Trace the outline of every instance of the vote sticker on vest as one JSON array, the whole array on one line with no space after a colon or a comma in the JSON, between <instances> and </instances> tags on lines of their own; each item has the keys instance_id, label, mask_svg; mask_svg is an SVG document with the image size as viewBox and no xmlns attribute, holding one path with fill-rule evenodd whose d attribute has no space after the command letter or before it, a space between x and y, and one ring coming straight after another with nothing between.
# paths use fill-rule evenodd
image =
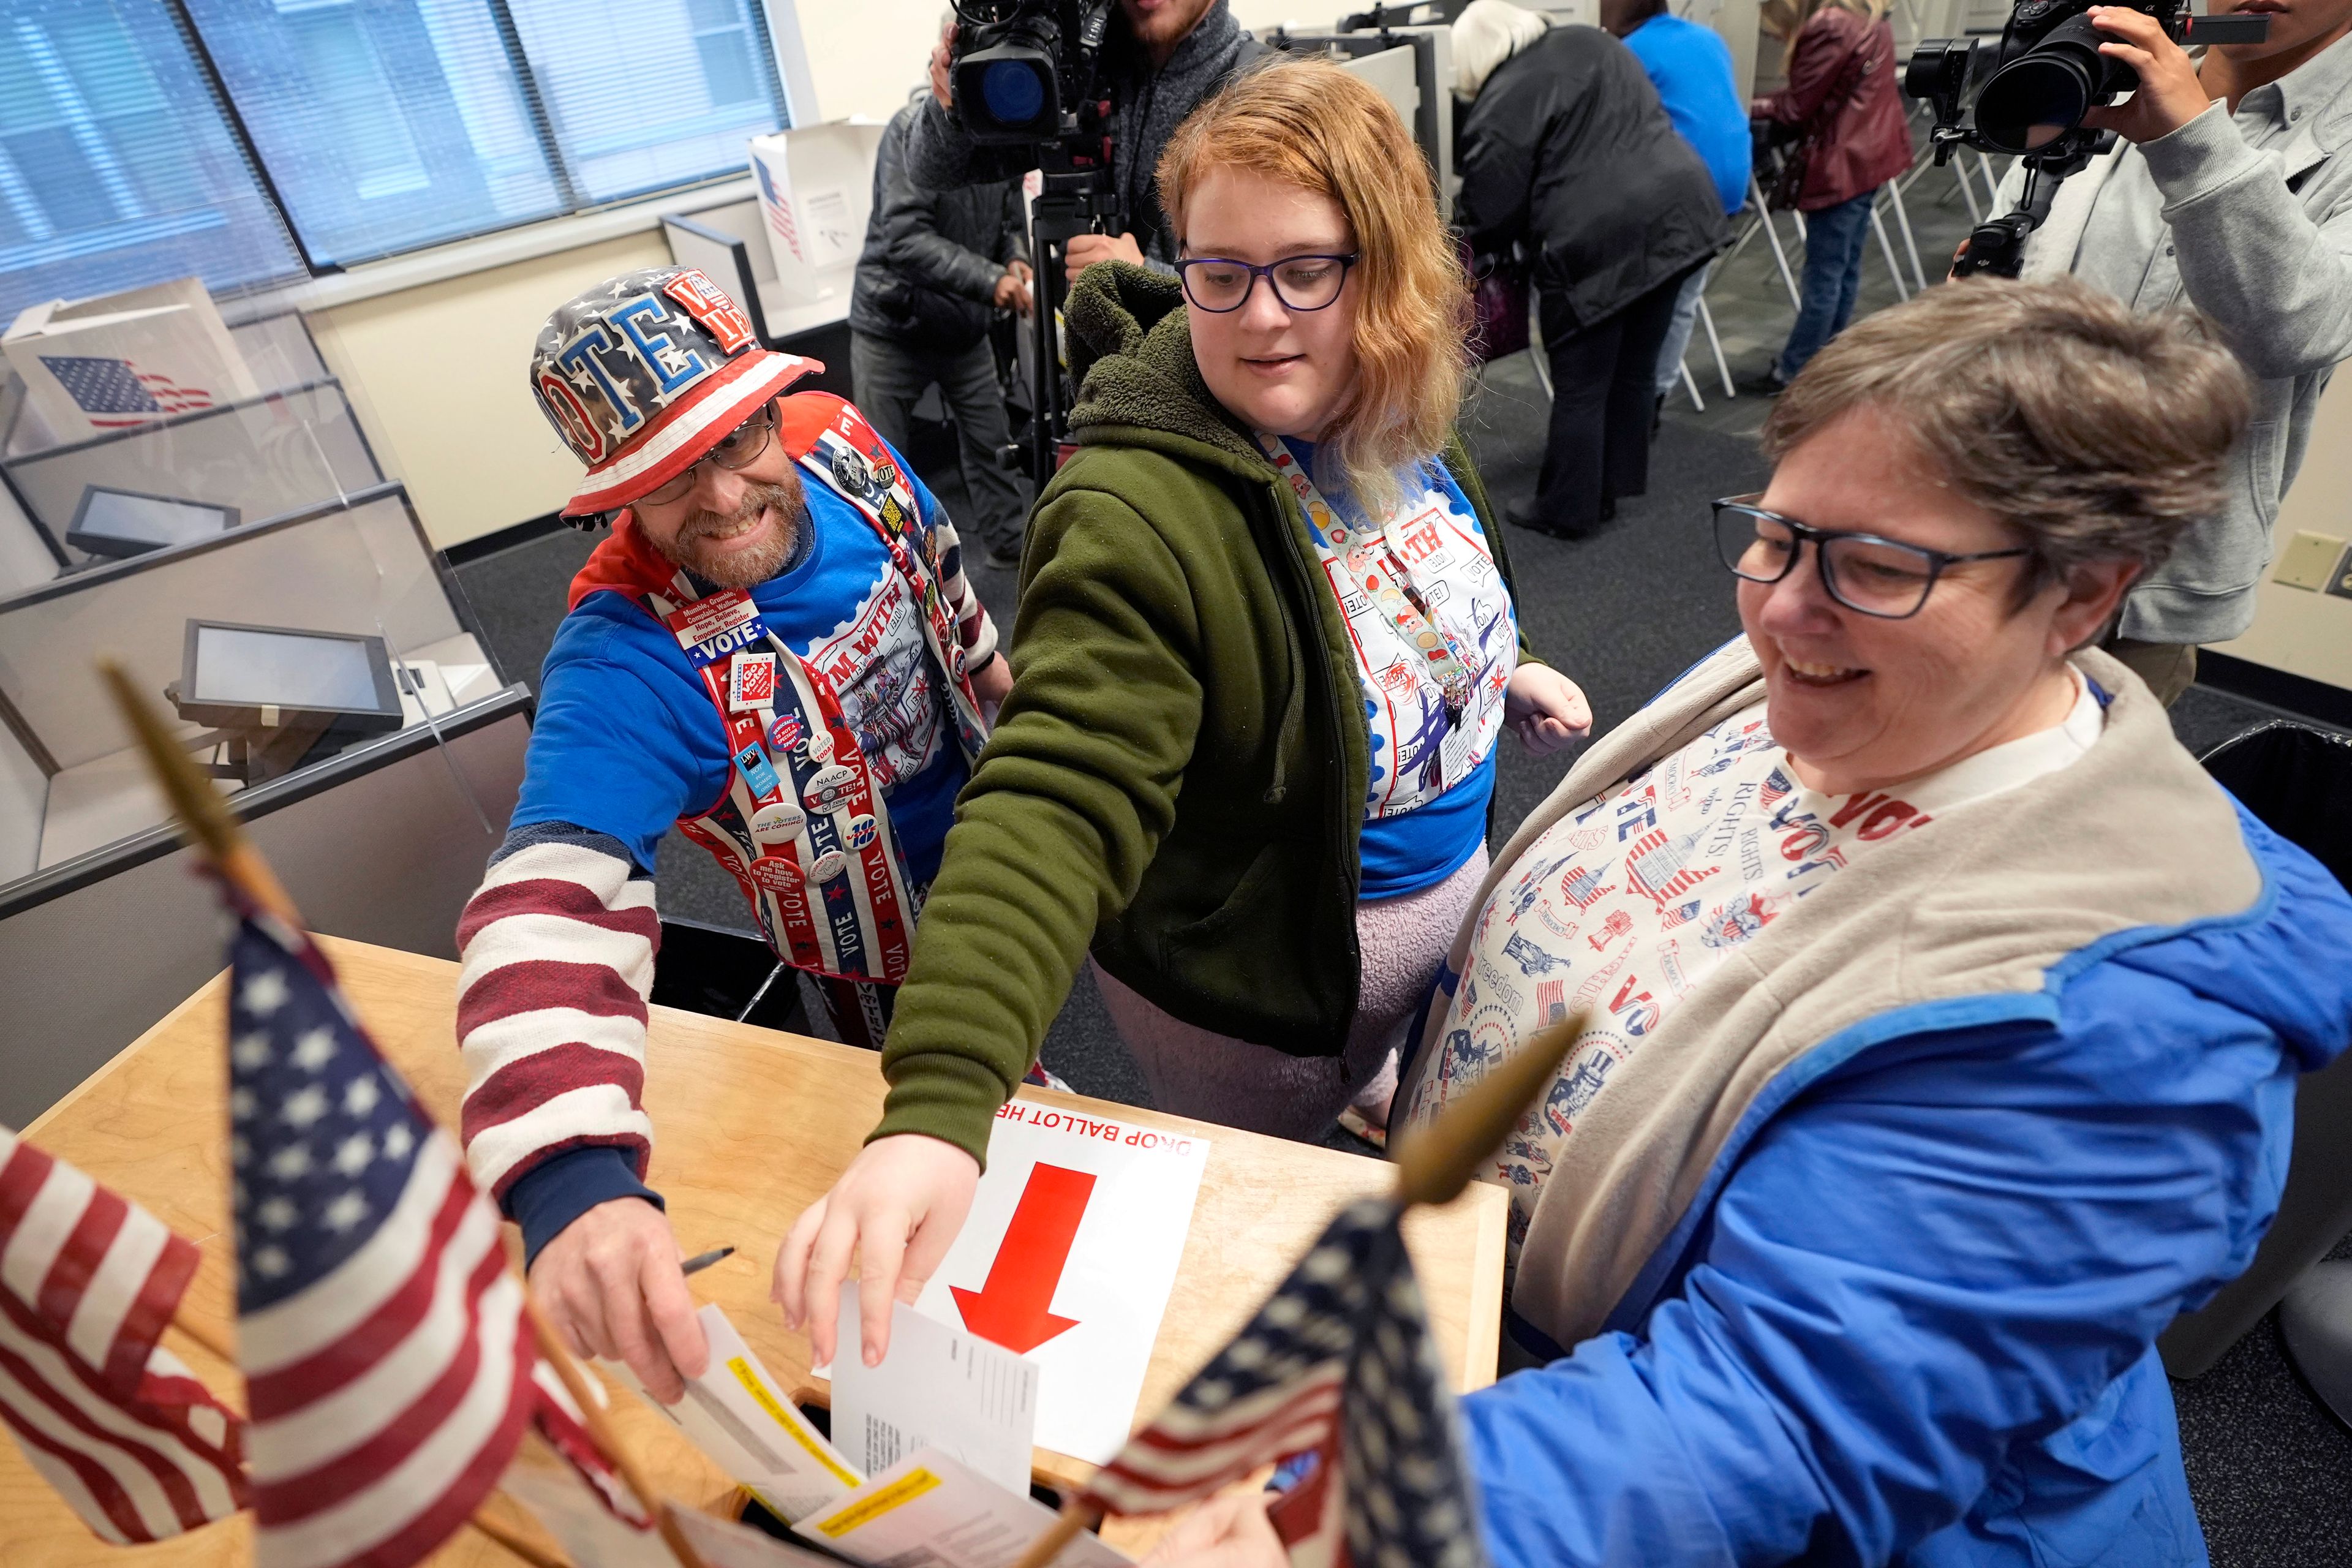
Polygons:
<instances>
[{"instance_id":1,"label":"vote sticker on vest","mask_svg":"<svg viewBox=\"0 0 2352 1568\"><path fill-rule=\"evenodd\" d=\"M820 882L829 880L840 875L847 864L846 857L841 850L828 850L816 858L809 872L811 879Z\"/></svg>"},{"instance_id":2,"label":"vote sticker on vest","mask_svg":"<svg viewBox=\"0 0 2352 1568\"><path fill-rule=\"evenodd\" d=\"M765 638L767 632L749 595L740 590L727 590L685 604L664 618L695 668L701 668Z\"/></svg>"},{"instance_id":3,"label":"vote sticker on vest","mask_svg":"<svg viewBox=\"0 0 2352 1568\"><path fill-rule=\"evenodd\" d=\"M851 850L862 850L873 845L878 836L878 826L875 817L866 813L851 816L847 825L846 841Z\"/></svg>"},{"instance_id":4,"label":"vote sticker on vest","mask_svg":"<svg viewBox=\"0 0 2352 1568\"><path fill-rule=\"evenodd\" d=\"M760 807L751 817L750 824L754 837L762 840L786 838L798 835L805 825L806 814L798 806L785 801Z\"/></svg>"},{"instance_id":5,"label":"vote sticker on vest","mask_svg":"<svg viewBox=\"0 0 2352 1568\"><path fill-rule=\"evenodd\" d=\"M790 856L761 856L751 862L748 871L751 880L772 892L789 893L799 890L804 884L804 872Z\"/></svg>"},{"instance_id":6,"label":"vote sticker on vest","mask_svg":"<svg viewBox=\"0 0 2352 1568\"><path fill-rule=\"evenodd\" d=\"M810 730L805 738L806 756L811 763L821 765L833 760L835 751L835 744L829 730L820 725Z\"/></svg>"},{"instance_id":7,"label":"vote sticker on vest","mask_svg":"<svg viewBox=\"0 0 2352 1568\"><path fill-rule=\"evenodd\" d=\"M811 778L802 796L812 810L828 813L835 811L847 802L856 787L857 775L847 766L835 765L824 768Z\"/></svg>"},{"instance_id":8,"label":"vote sticker on vest","mask_svg":"<svg viewBox=\"0 0 2352 1568\"><path fill-rule=\"evenodd\" d=\"M768 744L773 752L780 755L790 755L795 752L804 730L799 716L790 713L777 715L767 729Z\"/></svg>"},{"instance_id":9,"label":"vote sticker on vest","mask_svg":"<svg viewBox=\"0 0 2352 1568\"><path fill-rule=\"evenodd\" d=\"M728 684L729 705L731 710L740 711L773 705L776 689L776 655L772 652L750 653L738 652L732 656L729 663Z\"/></svg>"},{"instance_id":10,"label":"vote sticker on vest","mask_svg":"<svg viewBox=\"0 0 2352 1568\"><path fill-rule=\"evenodd\" d=\"M731 760L755 797L777 793L781 786L779 778L763 750L757 742L753 742L734 754Z\"/></svg>"}]
</instances>

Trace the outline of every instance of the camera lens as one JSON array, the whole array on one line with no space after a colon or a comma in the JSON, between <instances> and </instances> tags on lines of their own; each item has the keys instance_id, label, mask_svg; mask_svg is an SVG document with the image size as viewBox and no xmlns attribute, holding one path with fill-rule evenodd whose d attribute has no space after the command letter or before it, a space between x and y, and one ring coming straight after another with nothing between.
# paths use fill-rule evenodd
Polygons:
<instances>
[{"instance_id":1,"label":"camera lens","mask_svg":"<svg viewBox=\"0 0 2352 1568\"><path fill-rule=\"evenodd\" d=\"M982 97L988 115L1000 124L1010 126L1024 126L1037 118L1045 105L1045 88L1036 70L1027 62L1009 59L991 62L982 79Z\"/></svg>"},{"instance_id":2,"label":"camera lens","mask_svg":"<svg viewBox=\"0 0 2352 1568\"><path fill-rule=\"evenodd\" d=\"M2092 82L2088 72L2068 54L2043 54L2036 52L2013 62L1995 74L1983 89L1976 106L1977 129L1998 150L2019 153L2034 151L2077 125L2091 105Z\"/></svg>"}]
</instances>

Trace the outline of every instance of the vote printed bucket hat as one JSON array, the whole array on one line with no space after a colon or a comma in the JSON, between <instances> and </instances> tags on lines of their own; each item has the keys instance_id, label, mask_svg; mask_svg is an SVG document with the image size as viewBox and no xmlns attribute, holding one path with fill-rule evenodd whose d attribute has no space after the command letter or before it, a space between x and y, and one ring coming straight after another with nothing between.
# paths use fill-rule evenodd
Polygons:
<instances>
[{"instance_id":1,"label":"vote printed bucket hat","mask_svg":"<svg viewBox=\"0 0 2352 1568\"><path fill-rule=\"evenodd\" d=\"M625 273L575 297L552 313L536 340L530 367L533 395L558 434L588 468L562 515L579 517L617 510L682 472L767 402L798 380L824 368L819 361L761 348L745 311L701 270L673 266Z\"/></svg>"}]
</instances>

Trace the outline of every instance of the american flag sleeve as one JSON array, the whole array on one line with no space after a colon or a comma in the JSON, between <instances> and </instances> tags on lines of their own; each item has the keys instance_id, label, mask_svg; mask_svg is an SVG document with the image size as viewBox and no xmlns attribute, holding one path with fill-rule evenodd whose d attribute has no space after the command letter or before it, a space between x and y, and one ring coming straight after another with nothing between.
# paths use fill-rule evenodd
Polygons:
<instances>
[{"instance_id":1,"label":"american flag sleeve","mask_svg":"<svg viewBox=\"0 0 2352 1568\"><path fill-rule=\"evenodd\" d=\"M958 640L965 653L968 669L978 670L998 649L998 631L965 572L960 535L944 508L932 500L926 522L938 545L939 588L956 627Z\"/></svg>"},{"instance_id":2,"label":"american flag sleeve","mask_svg":"<svg viewBox=\"0 0 2352 1568\"><path fill-rule=\"evenodd\" d=\"M566 824L541 824L510 831L463 913L457 936L462 965L457 1028L468 1079L461 1112L461 1133L472 1175L502 1204L515 1181L551 1156L577 1148L612 1147L625 1154L642 1182L650 1154L651 1123L641 1107L648 1007L659 934L653 882L616 839Z\"/></svg>"}]
</instances>

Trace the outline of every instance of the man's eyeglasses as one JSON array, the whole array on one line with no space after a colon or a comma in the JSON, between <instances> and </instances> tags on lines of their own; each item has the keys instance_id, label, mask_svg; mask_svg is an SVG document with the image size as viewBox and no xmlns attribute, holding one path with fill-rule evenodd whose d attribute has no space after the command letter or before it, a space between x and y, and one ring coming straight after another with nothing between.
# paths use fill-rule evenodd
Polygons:
<instances>
[{"instance_id":1,"label":"man's eyeglasses","mask_svg":"<svg viewBox=\"0 0 2352 1568\"><path fill-rule=\"evenodd\" d=\"M1758 496L1717 500L1713 504L1717 547L1723 563L1737 577L1761 584L1779 583L1795 567L1807 542L1816 546L1817 569L1825 590L1835 602L1860 614L1888 619L1910 618L1923 607L1937 578L1948 566L1965 563L2032 555L2027 547L1956 555L1861 532L1822 530L1752 504Z\"/></svg>"},{"instance_id":2,"label":"man's eyeglasses","mask_svg":"<svg viewBox=\"0 0 2352 1568\"><path fill-rule=\"evenodd\" d=\"M667 504L682 499L693 489L706 462L731 471L746 468L762 455L777 425L773 403L766 404L680 473L638 498L637 504Z\"/></svg>"},{"instance_id":3,"label":"man's eyeglasses","mask_svg":"<svg viewBox=\"0 0 2352 1568\"><path fill-rule=\"evenodd\" d=\"M1197 309L1213 313L1228 313L1243 307L1259 278L1265 278L1280 305L1294 311L1312 311L1327 308L1338 299L1348 272L1359 260L1359 254L1291 257L1264 267L1225 258L1195 258L1177 261L1176 268L1188 299Z\"/></svg>"}]
</instances>

